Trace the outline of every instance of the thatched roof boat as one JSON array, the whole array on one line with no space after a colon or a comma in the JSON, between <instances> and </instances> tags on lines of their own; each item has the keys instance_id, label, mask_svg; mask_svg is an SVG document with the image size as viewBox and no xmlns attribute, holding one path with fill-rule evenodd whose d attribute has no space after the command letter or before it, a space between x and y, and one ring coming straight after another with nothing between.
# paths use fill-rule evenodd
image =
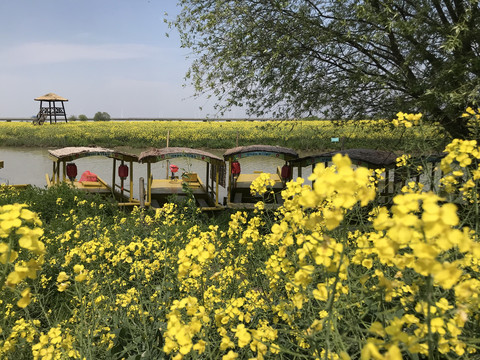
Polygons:
<instances>
[{"instance_id":1,"label":"thatched roof boat","mask_svg":"<svg viewBox=\"0 0 480 360\"><path fill-rule=\"evenodd\" d=\"M168 201L171 196L181 197L185 197L185 187L189 188L198 206L204 210L219 210L224 207L220 205L219 192L219 186L226 186L225 163L223 159L213 154L206 151L184 147L166 147L164 148L155 148L142 152L139 156L139 163L147 163L147 205L157 207ZM197 173L184 173L181 180L174 173L179 170L171 168L172 176L168 178L168 171L166 178L153 178L152 169L152 164L161 161L167 161L180 158L188 158L202 161L206 163L205 183L201 180Z\"/></svg>"},{"instance_id":2,"label":"thatched roof boat","mask_svg":"<svg viewBox=\"0 0 480 360\"><path fill-rule=\"evenodd\" d=\"M48 151L52 159L59 161L70 161L81 158L92 156L103 156L115 159L127 161L133 161L138 162L138 156L131 154L127 153L106 148L98 147L66 147L62 148Z\"/></svg>"},{"instance_id":3,"label":"thatched roof boat","mask_svg":"<svg viewBox=\"0 0 480 360\"><path fill-rule=\"evenodd\" d=\"M167 147L163 148L155 148L142 152L139 156L139 163L152 163L169 159L181 157L187 157L192 158L210 163L218 163L223 164L223 159L213 154L206 151L184 147Z\"/></svg>"},{"instance_id":4,"label":"thatched roof boat","mask_svg":"<svg viewBox=\"0 0 480 360\"><path fill-rule=\"evenodd\" d=\"M390 167L395 165L397 156L394 152L369 149L348 149L344 150L333 151L307 156L290 161L290 164L295 167L304 167L318 163L331 161L332 157L337 154L348 155L354 164L359 165L363 164L369 167L377 168L382 167Z\"/></svg>"},{"instance_id":5,"label":"thatched roof boat","mask_svg":"<svg viewBox=\"0 0 480 360\"><path fill-rule=\"evenodd\" d=\"M294 150L289 148L277 146L267 145L250 145L246 146L241 146L229 149L223 154L224 160L230 159L235 157L239 158L251 156L272 156L287 160L295 159L298 158L298 153Z\"/></svg>"},{"instance_id":6,"label":"thatched roof boat","mask_svg":"<svg viewBox=\"0 0 480 360\"><path fill-rule=\"evenodd\" d=\"M118 205L138 205L139 201L134 199L132 194L133 184L133 162L138 162L138 156L106 148L98 147L67 147L48 151L50 157L53 161L53 171L52 176L46 175L47 185L49 187L60 184L62 182L66 182L73 187L90 193L111 194L120 201ZM95 174L85 171L79 179L77 179L77 165L71 161L92 156L101 156L113 159L112 174L112 181L111 185ZM120 185L116 183L117 179L116 172L116 161L120 159L120 165L118 169L118 176L120 179ZM129 183L129 188L124 188L124 182ZM125 162L129 163L130 167L123 163ZM123 193L128 192L128 197ZM118 192L117 187L120 189Z\"/></svg>"}]
</instances>

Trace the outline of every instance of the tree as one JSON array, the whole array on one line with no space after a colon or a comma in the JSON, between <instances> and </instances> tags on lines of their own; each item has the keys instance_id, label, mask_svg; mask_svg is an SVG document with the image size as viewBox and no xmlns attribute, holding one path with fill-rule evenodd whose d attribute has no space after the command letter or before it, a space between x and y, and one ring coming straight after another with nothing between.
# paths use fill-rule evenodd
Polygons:
<instances>
[{"instance_id":1,"label":"tree","mask_svg":"<svg viewBox=\"0 0 480 360\"><path fill-rule=\"evenodd\" d=\"M220 112L234 106L245 106L250 115L261 115L270 112L279 117L294 117L314 115L331 118L393 117L398 111L423 113L443 126L454 137L465 137L468 133L466 119L460 116L467 106L476 106L479 99L480 83L480 0L249 0L179 0L182 9L173 24L179 31L183 47L192 48L194 59L187 75L196 88L197 94L208 93L217 97Z\"/></svg>"},{"instance_id":2,"label":"tree","mask_svg":"<svg viewBox=\"0 0 480 360\"><path fill-rule=\"evenodd\" d=\"M81 121L87 121L88 119L88 117L86 115L82 114L78 116L78 120Z\"/></svg>"},{"instance_id":3,"label":"tree","mask_svg":"<svg viewBox=\"0 0 480 360\"><path fill-rule=\"evenodd\" d=\"M111 120L111 119L110 115L106 112L97 112L94 116L93 120L96 121L107 121Z\"/></svg>"}]
</instances>

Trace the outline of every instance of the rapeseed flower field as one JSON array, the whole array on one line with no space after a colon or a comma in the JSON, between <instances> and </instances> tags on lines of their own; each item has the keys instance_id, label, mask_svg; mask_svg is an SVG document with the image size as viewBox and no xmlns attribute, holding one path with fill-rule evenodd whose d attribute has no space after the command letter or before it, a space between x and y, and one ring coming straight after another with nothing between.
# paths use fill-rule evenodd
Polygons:
<instances>
[{"instance_id":1,"label":"rapeseed flower field","mask_svg":"<svg viewBox=\"0 0 480 360\"><path fill-rule=\"evenodd\" d=\"M284 146L302 150L320 150L341 148L369 148L395 150L405 148L406 142L422 142L431 148L439 143L444 146L445 135L433 125L425 125L422 132L416 127L409 129L394 126L392 121L380 120L343 121L292 120L288 121L205 121L201 122L181 121L143 121L77 122L50 124L35 127L30 123L13 122L0 124L0 144L7 146L46 146L53 147L98 145L106 147L127 146L139 148L158 147L165 147L169 136L169 146L227 149L236 146L237 140L239 145L263 144ZM338 143L332 143L331 138L338 138Z\"/></svg>"},{"instance_id":2,"label":"rapeseed flower field","mask_svg":"<svg viewBox=\"0 0 480 360\"><path fill-rule=\"evenodd\" d=\"M347 156L335 155L332 167L318 165L311 176L312 187L301 178L290 181L282 193L284 204L276 210L266 209L261 200L252 211L229 212L216 218L208 218L188 203L170 204L155 210L135 208L131 213L122 212L112 204L62 186L45 190L33 188L22 191L6 187L0 188L0 312L0 359L67 359L275 359L279 358L306 359L479 359L480 273L479 212L480 148L476 141L456 139L444 148L446 154L440 164L443 174L438 192L424 191L421 183L409 182L390 199L380 199L377 189L382 173L354 167ZM403 114L397 118L399 128L408 128L422 117ZM252 186L253 191L268 196L269 184L261 175ZM397 166L409 167L409 159L404 158Z\"/></svg>"}]
</instances>

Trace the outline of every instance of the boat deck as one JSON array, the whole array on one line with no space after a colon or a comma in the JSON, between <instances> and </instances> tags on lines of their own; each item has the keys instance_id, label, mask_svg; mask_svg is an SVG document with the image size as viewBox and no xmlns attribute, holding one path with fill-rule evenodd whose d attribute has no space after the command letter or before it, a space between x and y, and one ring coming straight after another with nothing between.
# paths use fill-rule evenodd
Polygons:
<instances>
[{"instance_id":1,"label":"boat deck","mask_svg":"<svg viewBox=\"0 0 480 360\"><path fill-rule=\"evenodd\" d=\"M227 202L227 207L238 209L253 209L257 201L265 201L265 208L274 209L279 207L283 202L280 193L284 188L284 184L278 174L270 174L270 179L275 182L271 189L274 191L274 195L269 195L265 198L261 196L251 194L250 187L253 181L257 179L262 172L256 172L252 174L240 174L235 182L235 184L231 191L231 200Z\"/></svg>"},{"instance_id":2,"label":"boat deck","mask_svg":"<svg viewBox=\"0 0 480 360\"><path fill-rule=\"evenodd\" d=\"M150 204L154 207L159 207L167 201L169 196L176 195L178 200L185 200L187 195L184 190L184 185L187 184L191 191L194 197L198 207L202 209L202 211L215 210L220 210L224 208L223 206L214 203L214 201L206 190L201 180L195 177L198 180L192 181L184 181L180 179L152 179L151 192L152 199Z\"/></svg>"},{"instance_id":3,"label":"boat deck","mask_svg":"<svg viewBox=\"0 0 480 360\"><path fill-rule=\"evenodd\" d=\"M251 174L240 174L237 179L235 183L235 188L238 189L247 189L249 190L252 183L261 173L255 173ZM284 186L278 174L270 174L270 179L275 181L275 184L273 185L273 189L283 189Z\"/></svg>"},{"instance_id":4,"label":"boat deck","mask_svg":"<svg viewBox=\"0 0 480 360\"><path fill-rule=\"evenodd\" d=\"M189 187L194 195L206 194L205 189L199 181L186 183L179 179L173 179L175 180L167 179L152 179L151 191L152 195L155 194L184 194L183 188L183 184L188 184Z\"/></svg>"}]
</instances>

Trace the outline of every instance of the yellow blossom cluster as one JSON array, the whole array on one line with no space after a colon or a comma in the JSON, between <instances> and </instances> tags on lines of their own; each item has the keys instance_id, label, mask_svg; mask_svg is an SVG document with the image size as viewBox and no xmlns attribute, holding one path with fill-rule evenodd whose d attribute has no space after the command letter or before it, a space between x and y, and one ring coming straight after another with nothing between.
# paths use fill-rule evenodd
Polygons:
<instances>
[{"instance_id":1,"label":"yellow blossom cluster","mask_svg":"<svg viewBox=\"0 0 480 360\"><path fill-rule=\"evenodd\" d=\"M420 113L416 113L416 114L400 112L396 114L397 118L397 119L392 120L393 125L396 127L402 126L402 124L405 128L409 128L415 125L416 126L420 124L420 121L423 115Z\"/></svg>"},{"instance_id":2,"label":"yellow blossom cluster","mask_svg":"<svg viewBox=\"0 0 480 360\"><path fill-rule=\"evenodd\" d=\"M37 215L31 211L27 209L25 204L13 204L11 205L5 205L0 207L0 268L1 272L0 279L0 294L4 285L14 288L27 278L35 279L40 268L44 261L45 246L39 239L43 235L42 224ZM21 298L17 303L18 306L24 308L30 303L31 298L30 288L25 288L21 293Z\"/></svg>"},{"instance_id":3,"label":"yellow blossom cluster","mask_svg":"<svg viewBox=\"0 0 480 360\"><path fill-rule=\"evenodd\" d=\"M35 338L37 335L37 328L40 324L40 320L26 320L23 318L19 318L21 319L16 320L9 334L2 340L0 340L0 358L8 358L8 354L14 352L16 348L20 346L24 346L23 342L30 343L34 342ZM2 334L2 330L0 327L0 337Z\"/></svg>"},{"instance_id":4,"label":"yellow blossom cluster","mask_svg":"<svg viewBox=\"0 0 480 360\"><path fill-rule=\"evenodd\" d=\"M262 172L259 175L252 183L250 189L251 194L254 196L266 196L267 193L274 193L272 188L276 182L271 178L271 174Z\"/></svg>"},{"instance_id":5,"label":"yellow blossom cluster","mask_svg":"<svg viewBox=\"0 0 480 360\"><path fill-rule=\"evenodd\" d=\"M165 340L164 351L169 354L175 351L177 354L173 358L177 360L190 353L192 350L201 355L204 351L206 346L205 341L201 340L195 342L194 338L196 334L200 332L203 324L208 324L209 319L205 314L205 308L198 304L198 300L193 297L188 297L181 300L174 300L167 317L168 321L168 327L165 333ZM189 319L187 321L183 321L184 315Z\"/></svg>"},{"instance_id":6,"label":"yellow blossom cluster","mask_svg":"<svg viewBox=\"0 0 480 360\"><path fill-rule=\"evenodd\" d=\"M334 166L325 168L323 163L316 166L313 173L309 178L313 183L313 189L307 189L301 193L300 201L300 205L311 208L314 207L322 206L321 221L324 221L327 229L332 229L338 226L342 220L344 211L352 208L358 201L363 206L376 197L376 191L370 179L371 172L366 168L360 167L354 170L348 156L343 156L337 153L332 159ZM319 219L318 214L311 217L312 223L317 223Z\"/></svg>"},{"instance_id":7,"label":"yellow blossom cluster","mask_svg":"<svg viewBox=\"0 0 480 360\"><path fill-rule=\"evenodd\" d=\"M74 338L71 334L63 332L61 326L50 328L46 334L42 333L39 336L39 341L31 347L34 360L81 359L80 353L73 349Z\"/></svg>"},{"instance_id":8,"label":"yellow blossom cluster","mask_svg":"<svg viewBox=\"0 0 480 360\"><path fill-rule=\"evenodd\" d=\"M466 112L462 114L462 117L473 117L477 120L480 120L480 108L474 109L471 107L467 107L465 111Z\"/></svg>"},{"instance_id":9,"label":"yellow blossom cluster","mask_svg":"<svg viewBox=\"0 0 480 360\"><path fill-rule=\"evenodd\" d=\"M480 149L476 140L466 140L454 139L451 143L446 146L445 151L447 154L441 161L441 169L444 174L440 181L447 193L454 193L459 190L464 200L470 203L478 202L479 196L477 191L480 178Z\"/></svg>"},{"instance_id":10,"label":"yellow blossom cluster","mask_svg":"<svg viewBox=\"0 0 480 360\"><path fill-rule=\"evenodd\" d=\"M178 275L180 279L184 278L187 274L191 277L198 277L202 275L202 271L205 266L204 264L215 257L215 245L211 243L208 234L204 232L197 237L192 236L192 240L186 245L185 249L181 249L178 254L178 265L179 263ZM188 231L195 232L196 228L192 228Z\"/></svg>"}]
</instances>

